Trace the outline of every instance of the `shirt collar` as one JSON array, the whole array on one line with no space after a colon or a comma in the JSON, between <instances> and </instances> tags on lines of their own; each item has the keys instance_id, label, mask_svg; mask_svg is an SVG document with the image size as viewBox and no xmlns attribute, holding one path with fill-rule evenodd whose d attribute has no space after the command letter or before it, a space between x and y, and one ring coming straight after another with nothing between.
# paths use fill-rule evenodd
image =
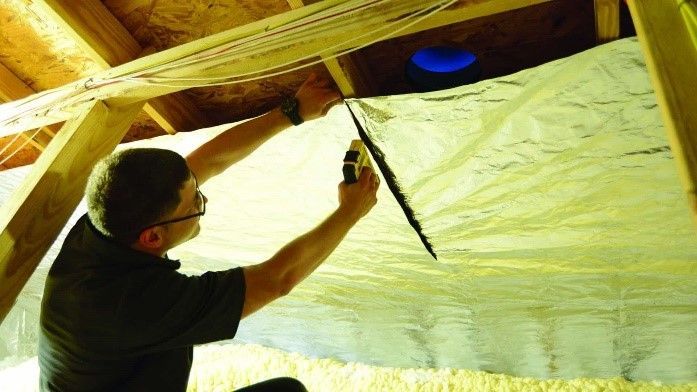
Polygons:
<instances>
[{"instance_id":1,"label":"shirt collar","mask_svg":"<svg viewBox=\"0 0 697 392\"><path fill-rule=\"evenodd\" d=\"M181 264L179 260L172 260L166 257L164 258L139 251L118 243L108 238L98 231L92 223L86 213L80 219L76 225L83 225L83 241L87 249L100 255L100 260L112 263L122 263L154 266L170 268L175 270L180 268Z\"/></svg>"}]
</instances>

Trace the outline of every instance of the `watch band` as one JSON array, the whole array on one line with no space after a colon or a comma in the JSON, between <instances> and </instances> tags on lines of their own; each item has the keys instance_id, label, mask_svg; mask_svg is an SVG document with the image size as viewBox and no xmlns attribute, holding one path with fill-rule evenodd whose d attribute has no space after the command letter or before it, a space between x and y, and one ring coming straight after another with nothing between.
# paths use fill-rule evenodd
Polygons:
<instances>
[{"instance_id":1,"label":"watch band","mask_svg":"<svg viewBox=\"0 0 697 392\"><path fill-rule=\"evenodd\" d=\"M281 104L281 110L290 120L295 126L302 124L304 121L299 113L299 103L296 97L289 96L284 98Z\"/></svg>"}]
</instances>

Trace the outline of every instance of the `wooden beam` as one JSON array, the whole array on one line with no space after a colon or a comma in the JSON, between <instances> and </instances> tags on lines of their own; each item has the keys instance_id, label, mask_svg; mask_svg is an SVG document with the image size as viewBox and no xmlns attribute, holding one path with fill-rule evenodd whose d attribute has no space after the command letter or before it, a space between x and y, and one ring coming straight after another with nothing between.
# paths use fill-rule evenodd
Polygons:
<instances>
[{"instance_id":1,"label":"wooden beam","mask_svg":"<svg viewBox=\"0 0 697 392\"><path fill-rule=\"evenodd\" d=\"M1 62L0 64L0 101L8 102L24 98L36 93L28 86L11 71L5 67ZM30 143L35 147L42 151L48 144L58 129L53 130L47 127L43 127L39 133L33 139L31 136L34 132L32 131L22 132L22 138L31 140Z\"/></svg>"},{"instance_id":2,"label":"wooden beam","mask_svg":"<svg viewBox=\"0 0 697 392\"><path fill-rule=\"evenodd\" d=\"M44 147L38 143L32 138L34 131L27 131L22 133L1 138L0 139L0 170L4 170L8 168L24 164L32 163L37 155L35 149L39 152L43 151Z\"/></svg>"},{"instance_id":3,"label":"wooden beam","mask_svg":"<svg viewBox=\"0 0 697 392\"><path fill-rule=\"evenodd\" d=\"M346 42L347 37L365 36L363 43L371 41L377 42L486 16L544 3L553 0L491 0L481 3L473 3L469 0L459 0L451 6L405 29L393 32L388 36L383 33L374 34L375 26L365 26L359 23L350 23L329 35L299 39L299 43L275 51L270 55L247 59L243 62L221 66L213 62L216 66L202 63L173 70L165 75L173 77L192 77L201 74L199 69L205 69L205 76L229 75L239 71L244 72L257 67L264 68L283 60L317 52L329 46L335 47L334 52L340 52L358 46L357 41ZM325 0L191 42L115 68L99 76L105 78L122 77L132 73L142 72L149 68L170 63L184 57L206 51L253 35L271 30L343 4L346 0ZM119 104L136 102L153 96L180 90L186 87L164 86L146 86L136 84L125 88L112 85L108 87L121 93L106 93L107 102ZM413 1L401 0L392 2L381 11L386 21L403 16L423 7L423 1Z\"/></svg>"},{"instance_id":4,"label":"wooden beam","mask_svg":"<svg viewBox=\"0 0 697 392\"><path fill-rule=\"evenodd\" d=\"M697 223L697 113L697 42L691 37L685 19L681 16L676 0L629 0L628 4L644 54L666 128L667 135L683 186L686 192L695 222Z\"/></svg>"},{"instance_id":5,"label":"wooden beam","mask_svg":"<svg viewBox=\"0 0 697 392\"><path fill-rule=\"evenodd\" d=\"M26 97L36 93L35 91L28 86L11 71L0 62L0 100L5 101L12 101Z\"/></svg>"},{"instance_id":6,"label":"wooden beam","mask_svg":"<svg viewBox=\"0 0 697 392\"><path fill-rule=\"evenodd\" d=\"M375 95L374 84L368 74L364 72L367 67L363 64L361 59L357 58L350 53L334 58L325 58L324 63L345 98L362 97L366 97Z\"/></svg>"},{"instance_id":7,"label":"wooden beam","mask_svg":"<svg viewBox=\"0 0 697 392\"><path fill-rule=\"evenodd\" d=\"M40 105L37 101L37 96L33 95L24 99L10 102L0 105L0 137L8 136L20 132L40 127L48 126L62 122L72 118L78 116L80 109L72 105L61 104L61 100L51 100L51 105L47 109L34 114L28 115L22 114L27 112L26 108L30 108ZM52 90L58 92L61 88Z\"/></svg>"},{"instance_id":8,"label":"wooden beam","mask_svg":"<svg viewBox=\"0 0 697 392\"><path fill-rule=\"evenodd\" d=\"M330 56L322 56L323 62L342 94L346 98L373 96L373 86L375 85L369 80L369 76L360 71L365 68L361 60L354 57L349 54L333 58ZM302 0L287 0L292 10L305 6Z\"/></svg>"},{"instance_id":9,"label":"wooden beam","mask_svg":"<svg viewBox=\"0 0 697 392\"><path fill-rule=\"evenodd\" d=\"M474 19L536 5L546 3L553 0L491 0L484 2L473 4L471 0L460 0L455 4L420 22L404 30L395 33L391 38L412 34Z\"/></svg>"},{"instance_id":10,"label":"wooden beam","mask_svg":"<svg viewBox=\"0 0 697 392\"><path fill-rule=\"evenodd\" d=\"M44 13L48 15L57 23L73 38L89 57L106 70L112 67L126 63L139 57L143 51L141 47L130 34L102 3L98 0L81 0L79 6L75 6L74 0L44 0L39 3ZM185 94L175 92L172 96L153 98L153 102L146 106L145 110L165 131L171 134L181 131L189 131L211 125L205 116Z\"/></svg>"},{"instance_id":11,"label":"wooden beam","mask_svg":"<svg viewBox=\"0 0 697 392\"><path fill-rule=\"evenodd\" d=\"M388 36L375 31L375 27L347 21L341 28L326 35L287 37L293 44L284 45L262 55L246 57L244 61L221 63L219 59L212 58L170 70L161 74L168 77L215 77L247 72L251 69L266 69L299 57L318 53L331 45L335 53L373 41L379 41L488 15L546 2L551 0L492 0L482 3L472 3L468 0L460 0L452 6L406 29ZM346 0L326 0L210 36L133 61L100 73L92 78L81 80L59 89L60 93L67 94L71 92L82 95L84 101L89 99L104 100L110 105L121 105L142 101L188 88L188 84L177 86L175 82L164 85L145 85L118 79L139 73L193 55L212 52L240 39L267 32L330 9L343 6ZM21 131L74 116L74 112L66 99L57 93L57 97L52 100L52 106L35 115L8 120L25 108L39 107L38 103L29 101L6 104L0 107L0 136L9 131ZM391 2L379 10L386 21L412 13L423 7L423 0L400 0ZM361 37L361 41L346 42L347 37ZM109 80L103 84L97 84L102 80Z\"/></svg>"},{"instance_id":12,"label":"wooden beam","mask_svg":"<svg viewBox=\"0 0 697 392\"><path fill-rule=\"evenodd\" d=\"M4 320L19 293L73 212L83 195L88 176L95 162L111 152L124 136L133 120L142 108L142 104L110 109L99 100L85 107L79 116L67 122L62 130L34 164L30 173L22 184L0 208L0 323Z\"/></svg>"},{"instance_id":13,"label":"wooden beam","mask_svg":"<svg viewBox=\"0 0 697 392\"><path fill-rule=\"evenodd\" d=\"M598 44L604 43L615 40L619 37L620 31L620 17L619 0L594 0L596 40Z\"/></svg>"},{"instance_id":14,"label":"wooden beam","mask_svg":"<svg viewBox=\"0 0 697 392\"><path fill-rule=\"evenodd\" d=\"M36 148L40 151L44 151L45 147L45 145L41 144L36 138L35 140L35 136L38 136L41 132L34 134L35 131L25 131L27 132L22 132L20 137L24 140L28 141L29 142L27 143Z\"/></svg>"},{"instance_id":15,"label":"wooden beam","mask_svg":"<svg viewBox=\"0 0 697 392\"><path fill-rule=\"evenodd\" d=\"M290 5L291 9L296 9L305 6L304 1L302 0L287 0L288 4Z\"/></svg>"}]
</instances>

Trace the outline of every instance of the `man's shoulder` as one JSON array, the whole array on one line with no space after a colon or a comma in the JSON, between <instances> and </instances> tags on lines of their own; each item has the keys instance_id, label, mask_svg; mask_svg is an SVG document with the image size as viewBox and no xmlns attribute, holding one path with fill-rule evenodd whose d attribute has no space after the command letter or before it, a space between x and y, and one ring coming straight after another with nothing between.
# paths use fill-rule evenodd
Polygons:
<instances>
[{"instance_id":1,"label":"man's shoulder","mask_svg":"<svg viewBox=\"0 0 697 392\"><path fill-rule=\"evenodd\" d=\"M72 226L64 240L57 255L54 260L49 271L49 276L55 274L63 265L62 260L73 258L78 253L84 250L80 246L80 238L85 228L86 214L85 214Z\"/></svg>"}]
</instances>

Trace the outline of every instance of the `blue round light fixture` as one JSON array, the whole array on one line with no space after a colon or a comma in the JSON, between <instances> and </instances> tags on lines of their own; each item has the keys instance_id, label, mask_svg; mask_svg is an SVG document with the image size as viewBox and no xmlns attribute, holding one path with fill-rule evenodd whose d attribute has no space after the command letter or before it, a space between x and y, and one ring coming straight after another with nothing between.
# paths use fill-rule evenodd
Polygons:
<instances>
[{"instance_id":1,"label":"blue round light fixture","mask_svg":"<svg viewBox=\"0 0 697 392\"><path fill-rule=\"evenodd\" d=\"M481 67L475 55L468 51L457 48L442 46L436 46L421 49L413 54L409 59L406 66L406 78L414 87L418 91L432 91L450 88L471 83L478 81L481 74Z\"/></svg>"}]
</instances>

